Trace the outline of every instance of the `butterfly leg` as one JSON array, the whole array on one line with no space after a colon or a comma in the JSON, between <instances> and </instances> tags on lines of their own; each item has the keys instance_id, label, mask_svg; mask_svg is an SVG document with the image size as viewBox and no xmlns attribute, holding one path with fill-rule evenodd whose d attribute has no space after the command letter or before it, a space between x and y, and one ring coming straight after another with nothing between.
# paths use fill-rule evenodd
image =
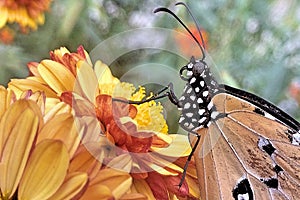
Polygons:
<instances>
[{"instance_id":1,"label":"butterfly leg","mask_svg":"<svg viewBox=\"0 0 300 200\"><path fill-rule=\"evenodd\" d=\"M139 105L144 103L149 102L153 100L162 99L160 98L168 97L170 101L178 107L181 107L180 103L174 92L173 85L174 84L170 83L165 87L163 88L151 97L150 98L139 101L134 101L121 99L117 98L113 98L113 101L123 102L124 103L131 104L135 104Z\"/></svg>"},{"instance_id":2,"label":"butterfly leg","mask_svg":"<svg viewBox=\"0 0 300 200\"><path fill-rule=\"evenodd\" d=\"M183 168L182 176L179 184L179 187L181 187L185 179L185 178L187 171L188 166L190 161L191 161L192 157L194 154L195 150L196 150L198 145L200 141L201 135L200 135L193 131L183 126L181 126L184 130L188 132L188 134L191 134L197 137L196 141L192 147L192 151L191 151Z\"/></svg>"}]
</instances>

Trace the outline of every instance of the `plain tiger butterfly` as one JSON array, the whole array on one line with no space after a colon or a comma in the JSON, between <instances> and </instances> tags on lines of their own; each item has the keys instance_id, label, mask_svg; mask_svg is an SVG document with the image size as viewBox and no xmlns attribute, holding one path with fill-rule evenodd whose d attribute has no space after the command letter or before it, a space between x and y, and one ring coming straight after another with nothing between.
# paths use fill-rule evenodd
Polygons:
<instances>
[{"instance_id":1,"label":"plain tiger butterfly","mask_svg":"<svg viewBox=\"0 0 300 200\"><path fill-rule=\"evenodd\" d=\"M202 53L202 59L191 58L189 63L180 69L180 78L187 83L181 97L177 98L173 90L173 84L171 83L151 98L138 102L130 101L126 103L139 104L165 97L169 97L170 101L177 106L181 113L179 121L180 126L190 134L196 136L196 141L192 142L192 151L185 166L184 176L189 162L194 154L200 186L201 199L215 200L220 199L228 200L232 199L241 200L251 200L300 199L300 123L271 103L251 93L217 82L211 72L205 60L206 56L204 42L198 25L187 5L181 2L175 5L184 5L196 24L201 40L201 44L186 26L172 11L164 7L158 8L153 12L167 12L177 19L180 24L187 30L199 46ZM183 184L183 178L179 185Z\"/></svg>"}]
</instances>

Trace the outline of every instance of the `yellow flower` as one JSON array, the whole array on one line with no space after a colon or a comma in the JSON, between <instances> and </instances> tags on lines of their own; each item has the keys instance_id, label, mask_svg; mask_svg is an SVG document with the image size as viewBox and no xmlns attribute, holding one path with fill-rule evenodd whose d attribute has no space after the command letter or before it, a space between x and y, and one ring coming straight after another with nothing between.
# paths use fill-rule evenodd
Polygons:
<instances>
[{"instance_id":1,"label":"yellow flower","mask_svg":"<svg viewBox=\"0 0 300 200\"><path fill-rule=\"evenodd\" d=\"M51 2L51 0L42 0L38 1L26 0L5 0L0 2L0 15L1 13L0 22L0 29L8 23L18 23L25 32L27 28L29 28L33 30L36 30L38 25L44 24L45 19L44 12L48 9Z\"/></svg>"},{"instance_id":2,"label":"yellow flower","mask_svg":"<svg viewBox=\"0 0 300 200\"><path fill-rule=\"evenodd\" d=\"M42 115L41 107L37 103L40 98L36 98L36 102L30 99L30 96L26 96L27 99L20 99L9 105L3 114L0 123L0 178L0 199L10 199L15 198L20 199L65 199L63 198L53 198L53 196L72 198L83 189L88 179L87 174L82 172L76 172L70 173L67 171L69 167L70 154L66 146L63 141L56 139L46 139L36 142L40 132L44 126L44 119ZM3 102L5 98L1 98L1 102ZM31 98L35 99L34 93Z\"/></svg>"},{"instance_id":3,"label":"yellow flower","mask_svg":"<svg viewBox=\"0 0 300 200\"><path fill-rule=\"evenodd\" d=\"M28 66L32 76L25 79L14 79L9 84L9 89L15 92L18 99L26 91L30 89L34 92L43 91L46 97L44 116L45 121L37 137L38 144L48 139L63 141L70 157L69 173L86 173L89 181L77 197L81 199L91 199L96 197L100 199L156 199L199 198L199 191L196 179L196 171L192 160L189 166L185 180L180 189L178 187L183 171L184 162L191 151L190 145L187 137L182 135L169 135L167 125L162 113L163 108L161 104L152 101L139 105L127 104L125 99L137 101L145 99L145 89L141 87L137 89L130 83L122 82L113 76L108 66L98 60L93 67L87 52L80 46L77 53L70 53L66 48L61 48L50 53L52 60L44 60L39 63L30 63ZM124 102L116 101L121 98Z\"/></svg>"}]
</instances>

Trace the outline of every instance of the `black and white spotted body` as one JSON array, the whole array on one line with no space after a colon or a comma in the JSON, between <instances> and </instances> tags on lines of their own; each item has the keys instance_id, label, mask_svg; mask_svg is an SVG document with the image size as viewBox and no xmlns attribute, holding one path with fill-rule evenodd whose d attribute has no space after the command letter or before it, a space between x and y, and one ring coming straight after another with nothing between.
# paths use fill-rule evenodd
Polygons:
<instances>
[{"instance_id":1,"label":"black and white spotted body","mask_svg":"<svg viewBox=\"0 0 300 200\"><path fill-rule=\"evenodd\" d=\"M179 99L179 110L181 110L181 115L179 121L180 125L185 129L195 131L203 127L208 128L212 120L216 119L219 114L215 109L215 106L213 105L212 98L218 91L218 84L213 77L206 63L202 60L195 60L193 56L189 63L180 70L180 74L181 78L187 82L182 95ZM187 71L185 75L183 75L183 71Z\"/></svg>"}]
</instances>

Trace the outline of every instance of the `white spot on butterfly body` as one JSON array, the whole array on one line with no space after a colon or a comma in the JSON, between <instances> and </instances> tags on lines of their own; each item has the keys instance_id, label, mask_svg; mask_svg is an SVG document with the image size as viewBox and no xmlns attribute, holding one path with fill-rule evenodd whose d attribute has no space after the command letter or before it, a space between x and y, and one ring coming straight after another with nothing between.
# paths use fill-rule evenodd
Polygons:
<instances>
[{"instance_id":1,"label":"white spot on butterfly body","mask_svg":"<svg viewBox=\"0 0 300 200\"><path fill-rule=\"evenodd\" d=\"M200 88L198 87L197 88L196 86L195 91L197 94L200 90Z\"/></svg>"},{"instance_id":2,"label":"white spot on butterfly body","mask_svg":"<svg viewBox=\"0 0 300 200\"><path fill-rule=\"evenodd\" d=\"M204 91L203 94L204 97L207 97L209 93L208 91Z\"/></svg>"},{"instance_id":3,"label":"white spot on butterfly body","mask_svg":"<svg viewBox=\"0 0 300 200\"><path fill-rule=\"evenodd\" d=\"M197 101L197 103L200 103L198 104L202 103L203 103L203 102L202 98L198 98Z\"/></svg>"},{"instance_id":4,"label":"white spot on butterfly body","mask_svg":"<svg viewBox=\"0 0 300 200\"><path fill-rule=\"evenodd\" d=\"M184 117L180 117L179 122L180 124L183 120L184 121L185 118Z\"/></svg>"},{"instance_id":5,"label":"white spot on butterfly body","mask_svg":"<svg viewBox=\"0 0 300 200\"><path fill-rule=\"evenodd\" d=\"M209 127L211 125L211 121L209 121L206 126Z\"/></svg>"},{"instance_id":6,"label":"white spot on butterfly body","mask_svg":"<svg viewBox=\"0 0 300 200\"><path fill-rule=\"evenodd\" d=\"M192 76L193 74L193 72L191 71L187 71L186 75L187 73L187 76Z\"/></svg>"},{"instance_id":7,"label":"white spot on butterfly body","mask_svg":"<svg viewBox=\"0 0 300 200\"><path fill-rule=\"evenodd\" d=\"M198 113L200 116L204 114L205 110L206 109L199 109Z\"/></svg>"},{"instance_id":8,"label":"white spot on butterfly body","mask_svg":"<svg viewBox=\"0 0 300 200\"><path fill-rule=\"evenodd\" d=\"M211 118L216 119L216 118L219 114L219 112L215 111L214 110L211 114Z\"/></svg>"},{"instance_id":9,"label":"white spot on butterfly body","mask_svg":"<svg viewBox=\"0 0 300 200\"><path fill-rule=\"evenodd\" d=\"M207 118L206 117L202 117L199 121L199 123L203 123Z\"/></svg>"},{"instance_id":10,"label":"white spot on butterfly body","mask_svg":"<svg viewBox=\"0 0 300 200\"><path fill-rule=\"evenodd\" d=\"M190 69L194 68L193 67L193 64L191 63L190 63L186 66Z\"/></svg>"},{"instance_id":11,"label":"white spot on butterfly body","mask_svg":"<svg viewBox=\"0 0 300 200\"><path fill-rule=\"evenodd\" d=\"M193 102L196 98L196 96L195 95L191 95L190 98Z\"/></svg>"},{"instance_id":12,"label":"white spot on butterfly body","mask_svg":"<svg viewBox=\"0 0 300 200\"><path fill-rule=\"evenodd\" d=\"M191 105L190 103L186 103L185 105L184 103L184 109L189 109Z\"/></svg>"},{"instance_id":13,"label":"white spot on butterfly body","mask_svg":"<svg viewBox=\"0 0 300 200\"><path fill-rule=\"evenodd\" d=\"M204 87L205 82L204 81L200 81L200 86L203 87Z\"/></svg>"},{"instance_id":14,"label":"white spot on butterfly body","mask_svg":"<svg viewBox=\"0 0 300 200\"><path fill-rule=\"evenodd\" d=\"M212 110L211 109L213 106L213 102L211 100L210 102L207 106L208 110Z\"/></svg>"},{"instance_id":15,"label":"white spot on butterfly body","mask_svg":"<svg viewBox=\"0 0 300 200\"><path fill-rule=\"evenodd\" d=\"M198 107L196 106L198 105L194 104L192 106L194 109Z\"/></svg>"},{"instance_id":16,"label":"white spot on butterfly body","mask_svg":"<svg viewBox=\"0 0 300 200\"><path fill-rule=\"evenodd\" d=\"M181 96L179 100L180 101L181 101L185 100L185 96Z\"/></svg>"},{"instance_id":17,"label":"white spot on butterfly body","mask_svg":"<svg viewBox=\"0 0 300 200\"><path fill-rule=\"evenodd\" d=\"M193 114L194 113L186 113L186 116L190 118L192 118Z\"/></svg>"},{"instance_id":18,"label":"white spot on butterfly body","mask_svg":"<svg viewBox=\"0 0 300 200\"><path fill-rule=\"evenodd\" d=\"M190 84L194 83L196 80L195 76L194 78L193 76L190 81Z\"/></svg>"},{"instance_id":19,"label":"white spot on butterfly body","mask_svg":"<svg viewBox=\"0 0 300 200\"><path fill-rule=\"evenodd\" d=\"M190 88L186 91L189 95L192 91L192 88Z\"/></svg>"}]
</instances>

